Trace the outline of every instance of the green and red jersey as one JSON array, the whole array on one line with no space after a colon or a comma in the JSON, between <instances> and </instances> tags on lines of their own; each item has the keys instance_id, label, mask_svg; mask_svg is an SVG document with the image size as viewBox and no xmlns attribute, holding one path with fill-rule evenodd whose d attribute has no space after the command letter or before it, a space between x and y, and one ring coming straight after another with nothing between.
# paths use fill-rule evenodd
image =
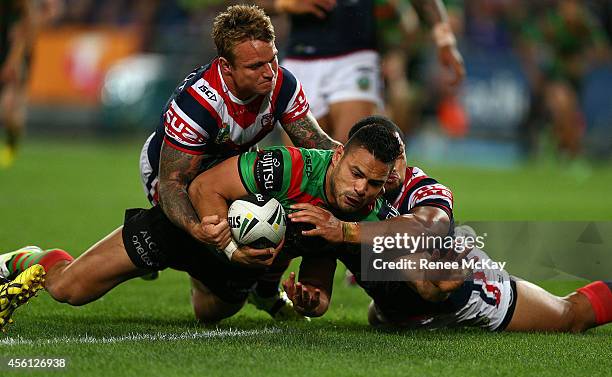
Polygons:
<instances>
[{"instance_id":1,"label":"green and red jersey","mask_svg":"<svg viewBox=\"0 0 612 377\"><path fill-rule=\"evenodd\" d=\"M333 151L329 150L308 149L291 147L271 147L255 152L249 152L241 154L238 161L240 177L244 186L248 192L263 194L274 197L280 202L287 212L292 212L290 205L297 203L308 203L318 206L326 207L340 219L348 221L378 221L399 215L397 210L381 197L362 211L356 214L349 215L338 213L331 208L325 193L325 181L327 169L331 162Z\"/></svg>"}]
</instances>

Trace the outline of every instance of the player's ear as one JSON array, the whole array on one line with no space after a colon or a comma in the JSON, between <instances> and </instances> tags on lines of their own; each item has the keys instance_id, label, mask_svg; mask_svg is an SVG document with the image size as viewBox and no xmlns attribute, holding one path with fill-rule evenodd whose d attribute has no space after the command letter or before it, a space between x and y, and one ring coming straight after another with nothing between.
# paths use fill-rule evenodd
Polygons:
<instances>
[{"instance_id":1,"label":"player's ear","mask_svg":"<svg viewBox=\"0 0 612 377\"><path fill-rule=\"evenodd\" d=\"M219 60L220 67L223 74L231 74L231 64L226 58L222 57L220 57Z\"/></svg>"},{"instance_id":2,"label":"player's ear","mask_svg":"<svg viewBox=\"0 0 612 377\"><path fill-rule=\"evenodd\" d=\"M332 163L335 167L336 166L344 154L345 150L343 145L337 146L332 157Z\"/></svg>"}]
</instances>

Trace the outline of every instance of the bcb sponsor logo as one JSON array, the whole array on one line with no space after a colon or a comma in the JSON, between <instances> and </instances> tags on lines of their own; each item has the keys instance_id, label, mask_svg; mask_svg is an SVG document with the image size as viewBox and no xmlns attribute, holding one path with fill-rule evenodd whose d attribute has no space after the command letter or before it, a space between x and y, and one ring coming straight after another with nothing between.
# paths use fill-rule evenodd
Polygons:
<instances>
[{"instance_id":1,"label":"bcb sponsor logo","mask_svg":"<svg viewBox=\"0 0 612 377\"><path fill-rule=\"evenodd\" d=\"M259 153L255 164L255 170L254 168L256 182L261 192L280 191L282 187L283 177L283 170L284 170L282 154L281 150L272 150L270 151L264 151Z\"/></svg>"}]
</instances>

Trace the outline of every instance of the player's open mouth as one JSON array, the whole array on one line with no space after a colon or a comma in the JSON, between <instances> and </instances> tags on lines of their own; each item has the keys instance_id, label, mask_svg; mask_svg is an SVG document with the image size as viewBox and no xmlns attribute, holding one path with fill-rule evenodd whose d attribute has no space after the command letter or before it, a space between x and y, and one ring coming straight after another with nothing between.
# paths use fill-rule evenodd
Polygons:
<instances>
[{"instance_id":1,"label":"player's open mouth","mask_svg":"<svg viewBox=\"0 0 612 377\"><path fill-rule=\"evenodd\" d=\"M357 199L355 199L349 196L345 196L345 201L349 206L354 207L358 207L361 205L361 201Z\"/></svg>"}]
</instances>

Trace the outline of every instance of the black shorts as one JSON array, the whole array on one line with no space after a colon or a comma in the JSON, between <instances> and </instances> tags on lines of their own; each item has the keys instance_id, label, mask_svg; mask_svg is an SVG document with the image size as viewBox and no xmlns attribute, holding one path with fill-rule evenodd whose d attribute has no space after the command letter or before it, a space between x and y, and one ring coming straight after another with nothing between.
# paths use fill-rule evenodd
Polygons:
<instances>
[{"instance_id":1,"label":"black shorts","mask_svg":"<svg viewBox=\"0 0 612 377\"><path fill-rule=\"evenodd\" d=\"M122 235L126 251L131 260L137 267L150 270L161 270L169 268L187 272L190 276L198 280L222 300L231 303L239 303L244 301L255 284L258 277L265 273L265 269L256 269L246 268L229 262L224 254L206 246L192 238L189 234L174 225L165 215L158 205L150 209L130 209L126 211Z\"/></svg>"}]
</instances>

